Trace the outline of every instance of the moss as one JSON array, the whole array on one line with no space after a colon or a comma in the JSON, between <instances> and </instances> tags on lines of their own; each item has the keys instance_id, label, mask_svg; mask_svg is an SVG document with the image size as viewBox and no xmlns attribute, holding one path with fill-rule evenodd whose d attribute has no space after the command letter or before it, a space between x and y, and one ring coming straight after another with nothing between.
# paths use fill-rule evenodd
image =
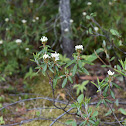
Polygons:
<instances>
[{"instance_id":1,"label":"moss","mask_svg":"<svg viewBox=\"0 0 126 126\"><path fill-rule=\"evenodd\" d=\"M28 104L32 106L31 108L33 108L33 106L41 108L45 107L46 108L51 108L49 109L42 109L41 112L41 117L44 118L49 119L53 119L53 120L63 113L65 112L63 110L55 109L50 109L55 107L52 104L52 102L45 100L36 100L35 102L31 101L33 102L31 103L35 105L31 105L30 101ZM47 76L39 75L41 76L39 81L33 86L32 91L34 94L38 94L38 96L47 97L52 97L52 91L51 87L49 83L49 80ZM22 125L25 126L48 126L53 122L49 120L35 120L37 121L32 121L28 123ZM36 110L32 110L28 112L25 116L25 118L29 119L33 119L39 117L36 113L40 111ZM59 121L63 123L63 122L66 123L64 122L71 116L66 114L67 115L64 115L62 119L58 120ZM63 124L55 122L54 126L64 126ZM56 92L56 96L59 92L63 92L59 90L57 91ZM66 118L67 118L67 119L63 119Z\"/></svg>"},{"instance_id":2,"label":"moss","mask_svg":"<svg viewBox=\"0 0 126 126\"><path fill-rule=\"evenodd\" d=\"M51 96L49 95L53 92L51 92L51 87L49 83L49 80L47 76L39 75L41 76L39 82L38 80L37 84L34 85L32 89L32 91L33 93L45 96Z\"/></svg>"},{"instance_id":3,"label":"moss","mask_svg":"<svg viewBox=\"0 0 126 126\"><path fill-rule=\"evenodd\" d=\"M23 124L23 126L48 126L53 122L51 121L50 121L52 118L53 120L59 116L63 113L65 112L63 111L58 109L45 109L41 111L41 117L46 119L48 119L47 120L38 120L30 122L26 124ZM39 110L35 111L34 111L27 113L26 117L29 118L35 118L38 116L35 116L35 113ZM71 115L66 115L68 114L65 115L60 119L57 121L64 123L65 123L66 119L67 121L70 116L71 118ZM63 126L65 125L62 124L57 122L53 125L56 126L60 126L58 125ZM54 107L52 106L50 106L50 108ZM48 118L49 119L50 119L49 121Z\"/></svg>"}]
</instances>

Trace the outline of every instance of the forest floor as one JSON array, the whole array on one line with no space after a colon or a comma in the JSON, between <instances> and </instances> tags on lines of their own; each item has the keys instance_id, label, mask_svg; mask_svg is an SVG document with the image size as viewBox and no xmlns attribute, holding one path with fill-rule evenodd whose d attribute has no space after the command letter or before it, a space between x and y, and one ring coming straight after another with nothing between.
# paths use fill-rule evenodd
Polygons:
<instances>
[{"instance_id":1,"label":"forest floor","mask_svg":"<svg viewBox=\"0 0 126 126\"><path fill-rule=\"evenodd\" d=\"M0 85L0 116L2 116L6 126L14 125L19 126L17 125L32 126L49 126L51 123L53 121L64 112L61 110L55 108L50 100L52 100L52 93L48 78L41 75L39 77L33 78L33 80L26 83L25 82L22 78L17 79L16 77L14 78L9 79L1 84ZM86 87L87 89L84 93L86 97L91 97L91 107L99 112L98 119L99 117L101 121L103 126L108 125L113 125L118 126L112 113L102 104L98 107L96 109L96 104L98 103L99 97L98 93L97 92L96 93L97 89L94 85L92 85L90 81L97 83L97 79L98 77L100 81L106 77L107 75L108 68L104 68L100 67L102 65L98 63L97 64L92 66L88 65L86 67L90 74L91 75L81 75L75 76L74 81L74 83L79 84L86 80L90 80ZM126 119L126 116L120 113L119 109L122 108L126 110L126 88L122 77L117 77L119 78L114 78L114 82L120 86L121 88L119 89L113 88L113 90L115 94L115 99L109 97L109 100L113 101L113 104L111 104L111 108L112 107L115 114L120 121ZM55 96L56 96L57 100L64 102L68 101L67 100L67 97L65 91L60 89L60 85L57 89ZM54 126L63 126L66 120L71 119L79 120L77 119L79 118L69 115L65 114L67 115L64 116L55 123ZM76 90L74 89L73 91L75 96L76 94ZM57 105L62 105L58 103L57 103Z\"/></svg>"}]
</instances>

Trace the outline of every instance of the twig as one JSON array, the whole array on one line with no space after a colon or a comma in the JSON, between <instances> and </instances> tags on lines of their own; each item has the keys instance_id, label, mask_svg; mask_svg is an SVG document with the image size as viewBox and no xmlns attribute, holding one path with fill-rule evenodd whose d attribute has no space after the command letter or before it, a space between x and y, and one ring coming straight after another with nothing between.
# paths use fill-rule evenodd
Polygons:
<instances>
[{"instance_id":1,"label":"twig","mask_svg":"<svg viewBox=\"0 0 126 126\"><path fill-rule=\"evenodd\" d=\"M66 114L68 114L66 113L70 111L75 108L71 108L65 112L55 119L50 125L51 126L59 119Z\"/></svg>"},{"instance_id":2,"label":"twig","mask_svg":"<svg viewBox=\"0 0 126 126\"><path fill-rule=\"evenodd\" d=\"M120 122L116 116L114 112L108 102L107 104L108 106L111 110L113 114L113 115L119 124L121 126L123 126Z\"/></svg>"},{"instance_id":3,"label":"twig","mask_svg":"<svg viewBox=\"0 0 126 126\"><path fill-rule=\"evenodd\" d=\"M0 111L8 107L16 104L22 102L34 100L42 99L52 101L58 102L64 104L68 104L66 102L52 99L47 97L43 98L45 97L36 97L38 98L33 98L21 100L15 102L7 105L1 108L0 107ZM71 105L70 103L69 105Z\"/></svg>"},{"instance_id":4,"label":"twig","mask_svg":"<svg viewBox=\"0 0 126 126\"><path fill-rule=\"evenodd\" d=\"M54 119L41 118L34 118L32 119L24 120L19 123L10 124L4 125L0 125L1 126L11 126L18 125L26 123L33 121L40 120L45 120L54 121ZM56 122L62 124L66 125L66 124L58 121Z\"/></svg>"},{"instance_id":5,"label":"twig","mask_svg":"<svg viewBox=\"0 0 126 126\"><path fill-rule=\"evenodd\" d=\"M97 55L97 54L95 50L94 51L94 52L101 62L105 65L107 64Z\"/></svg>"}]
</instances>

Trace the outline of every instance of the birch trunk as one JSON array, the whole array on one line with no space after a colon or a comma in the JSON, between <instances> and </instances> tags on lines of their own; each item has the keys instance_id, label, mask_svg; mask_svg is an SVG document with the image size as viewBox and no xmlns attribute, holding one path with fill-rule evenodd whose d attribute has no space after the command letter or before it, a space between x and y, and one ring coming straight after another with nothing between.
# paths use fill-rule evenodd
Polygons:
<instances>
[{"instance_id":1,"label":"birch trunk","mask_svg":"<svg viewBox=\"0 0 126 126\"><path fill-rule=\"evenodd\" d=\"M71 38L71 34L72 36L70 25L71 25L70 23L71 15L70 4L70 0L60 0L59 9L60 16L61 32L62 38L62 42L61 46L63 51L63 54L66 54L67 57L71 59L72 59L72 55L74 50L74 46L73 42Z\"/></svg>"}]
</instances>

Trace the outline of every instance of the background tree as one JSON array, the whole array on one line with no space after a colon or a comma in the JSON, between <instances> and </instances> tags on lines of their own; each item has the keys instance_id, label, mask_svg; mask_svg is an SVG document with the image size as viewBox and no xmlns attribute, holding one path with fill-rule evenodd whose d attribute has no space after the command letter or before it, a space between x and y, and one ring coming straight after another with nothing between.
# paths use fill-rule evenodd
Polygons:
<instances>
[{"instance_id":1,"label":"background tree","mask_svg":"<svg viewBox=\"0 0 126 126\"><path fill-rule=\"evenodd\" d=\"M62 42L61 46L63 51L63 54L66 54L67 57L72 58L72 56L74 49L74 44L72 40L71 39L71 34L72 36L70 25L71 14L70 5L70 0L60 0L59 8L60 18L61 30Z\"/></svg>"}]
</instances>

